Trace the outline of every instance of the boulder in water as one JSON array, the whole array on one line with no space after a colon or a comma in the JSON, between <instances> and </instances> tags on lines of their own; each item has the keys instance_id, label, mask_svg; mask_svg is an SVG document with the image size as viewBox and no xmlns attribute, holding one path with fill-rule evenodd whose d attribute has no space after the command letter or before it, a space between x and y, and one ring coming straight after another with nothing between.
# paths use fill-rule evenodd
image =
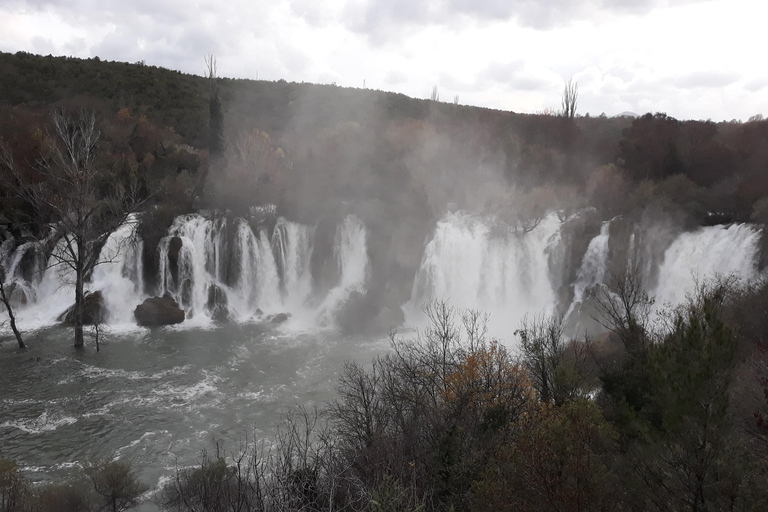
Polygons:
<instances>
[{"instance_id":1,"label":"boulder in water","mask_svg":"<svg viewBox=\"0 0 768 512\"><path fill-rule=\"evenodd\" d=\"M289 319L291 315L288 313L278 313L278 314L267 316L266 320L273 324L280 324L284 323Z\"/></svg>"},{"instance_id":2,"label":"boulder in water","mask_svg":"<svg viewBox=\"0 0 768 512\"><path fill-rule=\"evenodd\" d=\"M94 325L104 321L106 314L103 297L101 291L97 291L92 293L86 293L84 297L82 316L83 321L83 325ZM56 319L64 325L69 326L74 325L74 312L75 306L72 305Z\"/></svg>"},{"instance_id":3,"label":"boulder in water","mask_svg":"<svg viewBox=\"0 0 768 512\"><path fill-rule=\"evenodd\" d=\"M176 301L167 293L160 297L154 297L147 299L134 310L134 315L139 326L157 326L177 324L183 322L185 318L185 312L181 309Z\"/></svg>"}]
</instances>

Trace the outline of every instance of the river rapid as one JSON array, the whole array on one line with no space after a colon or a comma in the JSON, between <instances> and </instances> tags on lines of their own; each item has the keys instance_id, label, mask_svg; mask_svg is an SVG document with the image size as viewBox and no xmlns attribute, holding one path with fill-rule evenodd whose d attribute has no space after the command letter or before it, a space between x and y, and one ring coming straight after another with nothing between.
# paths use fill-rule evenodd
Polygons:
<instances>
[{"instance_id":1,"label":"river rapid","mask_svg":"<svg viewBox=\"0 0 768 512\"><path fill-rule=\"evenodd\" d=\"M71 347L72 329L49 327L28 335L30 348L20 351L11 339L0 345L0 451L3 457L16 460L27 475L35 480L59 480L80 463L106 457L132 461L141 479L155 488L180 468L196 464L202 449L211 449L218 440L227 450L237 450L243 443L272 438L283 415L298 406L320 406L333 396L337 375L345 360L365 361L388 348L388 336L346 337L331 329L299 332L269 324L247 323L204 329L167 328L143 329L106 336L99 353L92 342L86 342L86 350L76 351ZM141 510L155 510L151 499L144 504Z\"/></svg>"}]
</instances>

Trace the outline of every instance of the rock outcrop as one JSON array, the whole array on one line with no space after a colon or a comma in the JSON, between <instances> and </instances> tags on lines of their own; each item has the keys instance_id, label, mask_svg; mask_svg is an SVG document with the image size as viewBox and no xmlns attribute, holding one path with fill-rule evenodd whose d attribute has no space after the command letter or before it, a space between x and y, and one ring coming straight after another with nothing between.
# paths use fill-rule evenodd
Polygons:
<instances>
[{"instance_id":1,"label":"rock outcrop","mask_svg":"<svg viewBox=\"0 0 768 512\"><path fill-rule=\"evenodd\" d=\"M211 316L215 321L222 322L226 322L229 318L228 301L226 293L219 285L211 284L208 290L208 298L206 306L210 312Z\"/></svg>"},{"instance_id":2,"label":"rock outcrop","mask_svg":"<svg viewBox=\"0 0 768 512\"><path fill-rule=\"evenodd\" d=\"M180 308L178 303L167 293L161 297L154 297L146 299L142 304L138 305L134 311L134 315L139 326L157 326L177 324L183 322L185 318L185 312Z\"/></svg>"},{"instance_id":3,"label":"rock outcrop","mask_svg":"<svg viewBox=\"0 0 768 512\"><path fill-rule=\"evenodd\" d=\"M83 325L92 325L100 323L104 321L106 314L103 297L101 291L85 294L83 305ZM64 325L69 326L74 325L74 305L72 305L56 319Z\"/></svg>"}]
</instances>

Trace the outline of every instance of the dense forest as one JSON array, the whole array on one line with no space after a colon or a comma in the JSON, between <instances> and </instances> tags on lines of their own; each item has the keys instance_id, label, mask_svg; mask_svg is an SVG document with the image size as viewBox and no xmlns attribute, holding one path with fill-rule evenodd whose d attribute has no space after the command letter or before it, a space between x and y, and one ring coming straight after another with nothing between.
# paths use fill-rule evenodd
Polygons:
<instances>
[{"instance_id":1,"label":"dense forest","mask_svg":"<svg viewBox=\"0 0 768 512\"><path fill-rule=\"evenodd\" d=\"M313 84L243 80L188 75L154 66L36 55L0 53L0 146L6 166L0 166L0 240L44 239L49 219L20 190L25 183L42 189L49 179L44 171L56 157L56 112L92 112L100 143L91 156L100 173L95 191L130 190L142 215L145 285L152 290L157 273L157 245L177 215L198 210L240 216L255 224L273 222L275 213L326 229L348 212L359 216L370 231L371 287L338 321L396 310L406 301L428 232L445 211L464 210L496 216L523 233L554 211L565 220L585 211L571 226L583 250L605 220L665 218L684 229L716 224L768 222L768 121L758 115L744 122L681 121L658 112L632 117L520 114L459 105L379 91ZM768 289L762 282L745 285L727 277L702 281L688 302L666 310L658 322L651 322L650 299L628 257L614 267L609 292L595 291L596 318L607 332L593 339L568 339L560 317L530 316L514 334L519 354L487 336L482 312L458 311L443 301L426 306L430 327L414 338L391 336L391 351L366 365L348 363L339 374L338 398L316 412L304 410L288 418L270 449L253 445L234 452L219 446L203 454L199 467L181 470L153 498L166 510L369 510L373 511L480 510L765 510L768 481L768 360L766 356ZM121 510L134 506L146 489L127 463L96 461L60 485L32 485L13 463L0 460L0 511Z\"/></svg>"}]
</instances>

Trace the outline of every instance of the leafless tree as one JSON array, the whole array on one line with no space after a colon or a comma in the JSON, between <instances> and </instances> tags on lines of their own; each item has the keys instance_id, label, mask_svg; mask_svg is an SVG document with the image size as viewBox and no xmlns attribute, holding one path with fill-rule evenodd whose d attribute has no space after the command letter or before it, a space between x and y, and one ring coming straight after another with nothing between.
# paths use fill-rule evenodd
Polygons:
<instances>
[{"instance_id":1,"label":"leafless tree","mask_svg":"<svg viewBox=\"0 0 768 512\"><path fill-rule=\"evenodd\" d=\"M83 326L84 284L86 277L99 262L99 252L111 233L127 221L129 214L137 209L140 202L135 178L131 176L117 176L106 167L99 164L97 151L100 134L96 127L96 120L94 111L82 111L74 117L62 109L51 113L52 131L48 133L46 153L33 165L40 178L36 179L25 176L8 149L3 149L0 164L7 172L3 175L11 182L7 184L35 210L36 218L32 220L39 225L50 224L61 237L57 248L50 252L55 264L69 267L75 274L75 302L73 323L75 332L74 347L82 347L84 343Z\"/></svg>"},{"instance_id":2,"label":"leafless tree","mask_svg":"<svg viewBox=\"0 0 768 512\"><path fill-rule=\"evenodd\" d=\"M538 314L524 317L519 329L514 332L521 339L522 362L532 379L542 402L546 403L553 402L558 405L562 404L580 395L585 379L584 367L589 341L579 342L573 341L569 343L565 335L562 316Z\"/></svg>"},{"instance_id":3,"label":"leafless tree","mask_svg":"<svg viewBox=\"0 0 768 512\"><path fill-rule=\"evenodd\" d=\"M17 327L9 296L7 294L5 286L5 277L6 277L4 268L0 264L0 300L7 310L9 317L9 322L20 349L26 348L20 332Z\"/></svg>"},{"instance_id":4,"label":"leafless tree","mask_svg":"<svg viewBox=\"0 0 768 512\"><path fill-rule=\"evenodd\" d=\"M578 83L570 79L565 85L561 101L562 107L562 116L569 118L574 118L576 113L578 94Z\"/></svg>"},{"instance_id":5,"label":"leafless tree","mask_svg":"<svg viewBox=\"0 0 768 512\"><path fill-rule=\"evenodd\" d=\"M622 273L612 273L610 286L600 285L591 291L591 296L595 301L598 312L595 318L601 325L618 336L629 353L637 353L645 351L649 342L649 322L652 308L654 301L644 289L641 270L638 264L629 262Z\"/></svg>"}]
</instances>

